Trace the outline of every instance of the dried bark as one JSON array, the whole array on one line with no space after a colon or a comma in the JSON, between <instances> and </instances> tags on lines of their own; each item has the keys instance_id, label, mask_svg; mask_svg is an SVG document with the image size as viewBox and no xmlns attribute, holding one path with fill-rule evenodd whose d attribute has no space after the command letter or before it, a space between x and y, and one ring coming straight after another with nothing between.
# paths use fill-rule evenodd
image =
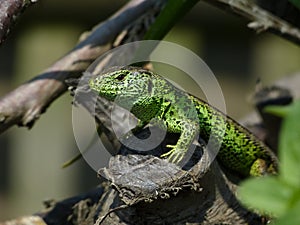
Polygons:
<instances>
[{"instance_id":1,"label":"dried bark","mask_svg":"<svg viewBox=\"0 0 300 225\"><path fill-rule=\"evenodd\" d=\"M38 1L36 0L1 0L0 5L0 45L5 41L9 33L12 29L13 26L22 13L26 10L25 9L34 3Z\"/></svg>"},{"instance_id":2,"label":"dried bark","mask_svg":"<svg viewBox=\"0 0 300 225\"><path fill-rule=\"evenodd\" d=\"M223 10L226 10L232 13L236 14L249 20L248 27L254 30L259 33L261 32L268 31L287 39L295 43L296 44L300 45L300 32L299 25L300 27L299 17L300 11L295 8L294 18L288 18L289 23L284 19L282 19L274 13L277 13L272 9L273 13L260 7L255 1L245 0L204 0L209 4L216 6ZM286 2L283 0L281 0L277 2ZM274 2L269 4L275 4Z\"/></svg>"},{"instance_id":3,"label":"dried bark","mask_svg":"<svg viewBox=\"0 0 300 225\"><path fill-rule=\"evenodd\" d=\"M239 202L236 196L238 178L220 168L216 161L208 167L209 157L206 150L198 149L190 162L184 170L166 161L150 155L138 155L123 146L120 154L110 159L109 167L100 170L99 174L109 181L102 181L99 187L85 194L58 202L49 204L47 209L35 214L47 225L62 224L72 225L77 224L116 224L121 225L138 224L186 224L190 223L197 224L265 224L264 218L244 208ZM165 149L164 142L152 152L158 154ZM147 130L143 130L138 137L149 135ZM171 135L166 141L175 140ZM199 158L204 159L198 162Z\"/></svg>"}]
</instances>

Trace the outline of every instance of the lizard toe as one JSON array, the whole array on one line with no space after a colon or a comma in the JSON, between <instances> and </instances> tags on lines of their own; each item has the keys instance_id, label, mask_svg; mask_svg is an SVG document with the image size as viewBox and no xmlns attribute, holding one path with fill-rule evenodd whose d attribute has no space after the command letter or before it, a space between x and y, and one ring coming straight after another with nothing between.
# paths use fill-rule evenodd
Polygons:
<instances>
[{"instance_id":1,"label":"lizard toe","mask_svg":"<svg viewBox=\"0 0 300 225\"><path fill-rule=\"evenodd\" d=\"M160 156L162 158L168 157L168 159L170 155L172 155L175 150L175 147L177 146L173 145L168 145L165 147L170 148L171 148L171 150L165 153Z\"/></svg>"},{"instance_id":2,"label":"lizard toe","mask_svg":"<svg viewBox=\"0 0 300 225\"><path fill-rule=\"evenodd\" d=\"M185 154L181 154L183 153L179 151L174 151L168 158L169 161L175 164L179 164L182 159L183 159L184 155Z\"/></svg>"},{"instance_id":3,"label":"lizard toe","mask_svg":"<svg viewBox=\"0 0 300 225\"><path fill-rule=\"evenodd\" d=\"M160 156L164 158L167 157L168 161L172 163L177 164L183 159L184 155L184 151L181 151L177 149L175 145L167 145L168 148L173 148L168 152L163 154Z\"/></svg>"}]
</instances>

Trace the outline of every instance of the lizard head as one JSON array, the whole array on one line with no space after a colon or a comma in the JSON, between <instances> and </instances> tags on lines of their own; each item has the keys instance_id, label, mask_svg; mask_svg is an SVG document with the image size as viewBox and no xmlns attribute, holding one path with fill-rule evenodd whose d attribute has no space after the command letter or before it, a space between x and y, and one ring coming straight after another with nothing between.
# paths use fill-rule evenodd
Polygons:
<instances>
[{"instance_id":1,"label":"lizard head","mask_svg":"<svg viewBox=\"0 0 300 225\"><path fill-rule=\"evenodd\" d=\"M115 101L118 97L118 104L124 107L131 105L132 106L135 102L139 102L146 98L150 97L152 93L152 89L153 85L152 80L155 75L150 71L139 68L131 67L127 68L123 68L119 69L99 75L89 81L89 85L91 89L97 92L100 96L105 98L110 101Z\"/></svg>"}]
</instances>

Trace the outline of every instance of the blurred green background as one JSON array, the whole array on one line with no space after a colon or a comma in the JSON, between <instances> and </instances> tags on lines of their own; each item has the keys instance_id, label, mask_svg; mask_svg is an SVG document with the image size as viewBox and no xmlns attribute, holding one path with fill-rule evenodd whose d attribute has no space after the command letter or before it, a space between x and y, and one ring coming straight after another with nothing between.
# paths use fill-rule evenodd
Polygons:
<instances>
[{"instance_id":1,"label":"blurred green background","mask_svg":"<svg viewBox=\"0 0 300 225\"><path fill-rule=\"evenodd\" d=\"M78 151L73 134L72 125L72 112L71 103L72 99L68 93L52 104L45 114L41 117L30 131L23 128L14 127L0 136L0 221L19 216L33 213L43 208L42 201L49 198L53 198L57 200L69 197L92 188L99 182L95 172L82 160L66 169L61 169L62 163L74 156ZM270 84L278 78L300 71L300 49L295 45L272 34L257 34L246 27L246 21L239 17L234 16L201 2L166 36L165 40L175 42L192 50L204 60L215 74L221 86L226 100L227 113L238 120L253 108L247 99L254 89L256 80L260 78L265 85ZM71 49L76 43L80 34L84 31L88 30L99 21L104 20L127 1L99 1L91 0L81 1L67 0L63 1L45 0L38 3L27 10L10 35L8 40L0 48L0 95L3 95L40 72ZM108 159L103 159L102 164L106 165Z\"/></svg>"}]
</instances>

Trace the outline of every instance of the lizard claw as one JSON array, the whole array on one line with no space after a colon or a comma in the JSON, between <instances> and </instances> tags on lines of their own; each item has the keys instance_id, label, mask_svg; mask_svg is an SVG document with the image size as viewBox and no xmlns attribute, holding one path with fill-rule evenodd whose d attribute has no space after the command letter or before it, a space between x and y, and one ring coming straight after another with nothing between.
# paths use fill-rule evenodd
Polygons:
<instances>
[{"instance_id":1,"label":"lizard claw","mask_svg":"<svg viewBox=\"0 0 300 225\"><path fill-rule=\"evenodd\" d=\"M175 151L175 147L177 146L174 145L166 145L167 148L171 148L171 150L166 153L162 154L163 155L159 156L163 158L169 156L170 155Z\"/></svg>"},{"instance_id":2,"label":"lizard claw","mask_svg":"<svg viewBox=\"0 0 300 225\"><path fill-rule=\"evenodd\" d=\"M169 145L165 146L172 149L166 153L162 154L161 156L162 158L167 157L169 162L177 164L183 159L184 155L184 151L181 151L176 148L176 145Z\"/></svg>"}]
</instances>

